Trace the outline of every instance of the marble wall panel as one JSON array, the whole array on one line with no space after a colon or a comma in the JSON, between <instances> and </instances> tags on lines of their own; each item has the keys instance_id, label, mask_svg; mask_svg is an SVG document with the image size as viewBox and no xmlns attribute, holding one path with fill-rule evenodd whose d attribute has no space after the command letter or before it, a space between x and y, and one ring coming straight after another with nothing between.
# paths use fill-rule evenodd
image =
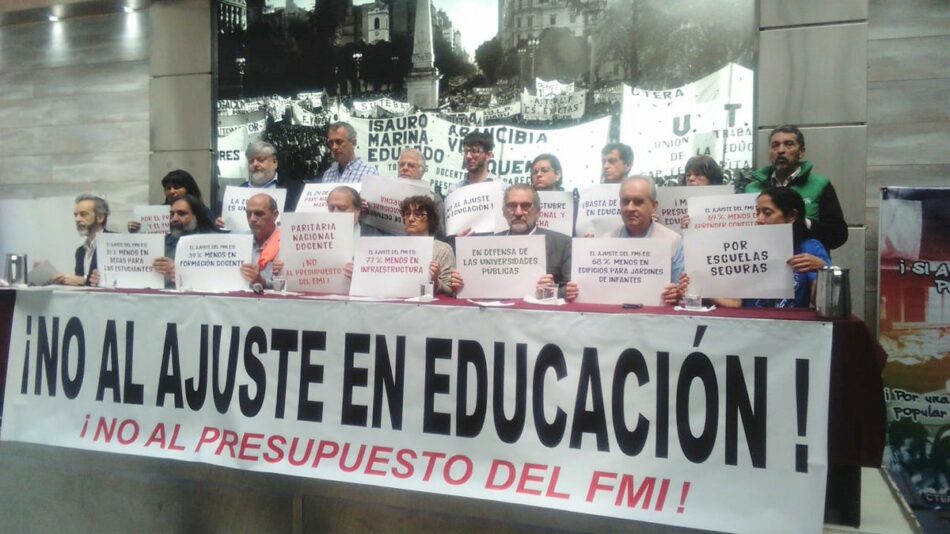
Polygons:
<instances>
[{"instance_id":1,"label":"marble wall panel","mask_svg":"<svg viewBox=\"0 0 950 534\"><path fill-rule=\"evenodd\" d=\"M869 39L875 40L936 35L947 35L950 28L950 3L945 0L869 0Z\"/></svg>"},{"instance_id":2,"label":"marble wall panel","mask_svg":"<svg viewBox=\"0 0 950 534\"><path fill-rule=\"evenodd\" d=\"M150 66L152 76L208 73L212 72L212 11L209 0L174 0L154 4L151 9L150 25L152 53L152 60ZM188 39L183 39L182 35L189 35Z\"/></svg>"},{"instance_id":3,"label":"marble wall panel","mask_svg":"<svg viewBox=\"0 0 950 534\"><path fill-rule=\"evenodd\" d=\"M948 132L950 132L950 121L895 124L868 125L868 166L950 164L950 152L947 148Z\"/></svg>"},{"instance_id":4,"label":"marble wall panel","mask_svg":"<svg viewBox=\"0 0 950 534\"><path fill-rule=\"evenodd\" d=\"M53 124L86 124L138 122L149 120L149 97L147 89L143 91L80 95L74 97L53 99L53 107L51 120Z\"/></svg>"},{"instance_id":5,"label":"marble wall panel","mask_svg":"<svg viewBox=\"0 0 950 534\"><path fill-rule=\"evenodd\" d=\"M875 82L868 83L868 122L873 125L915 122L950 121L950 77L934 79Z\"/></svg>"},{"instance_id":6,"label":"marble wall panel","mask_svg":"<svg viewBox=\"0 0 950 534\"><path fill-rule=\"evenodd\" d=\"M13 100L17 100L33 98L35 89L34 74L31 72L17 71L4 72L0 71L0 101Z\"/></svg>"},{"instance_id":7,"label":"marble wall panel","mask_svg":"<svg viewBox=\"0 0 950 534\"><path fill-rule=\"evenodd\" d=\"M149 154L146 150L142 152L85 152L73 154L51 156L51 171L52 181L56 183L91 183L114 182L136 184L147 183Z\"/></svg>"},{"instance_id":8,"label":"marble wall panel","mask_svg":"<svg viewBox=\"0 0 950 534\"><path fill-rule=\"evenodd\" d=\"M0 183L5 185L27 183L48 183L52 182L53 170L53 157L48 155L31 155L21 156L13 155L0 157Z\"/></svg>"},{"instance_id":9,"label":"marble wall panel","mask_svg":"<svg viewBox=\"0 0 950 534\"><path fill-rule=\"evenodd\" d=\"M866 20L868 16L868 0L837 0L833 2L828 2L824 0L800 0L793 2L785 0L759 0L760 27L764 28L848 21Z\"/></svg>"},{"instance_id":10,"label":"marble wall panel","mask_svg":"<svg viewBox=\"0 0 950 534\"><path fill-rule=\"evenodd\" d=\"M3 128L26 127L52 124L53 102L48 99L42 99L26 98L28 99L0 100L0 124Z\"/></svg>"},{"instance_id":11,"label":"marble wall panel","mask_svg":"<svg viewBox=\"0 0 950 534\"><path fill-rule=\"evenodd\" d=\"M950 47L950 34L941 36L919 37L900 39L874 40L868 42L868 81L876 81L945 78L950 77L950 61L946 52Z\"/></svg>"},{"instance_id":12,"label":"marble wall panel","mask_svg":"<svg viewBox=\"0 0 950 534\"><path fill-rule=\"evenodd\" d=\"M35 76L35 97L58 96L67 96L87 94L97 95L101 93L147 91L149 87L148 68L148 61L134 61L128 62L81 65L36 71Z\"/></svg>"},{"instance_id":13,"label":"marble wall panel","mask_svg":"<svg viewBox=\"0 0 950 534\"><path fill-rule=\"evenodd\" d=\"M152 78L150 103L151 121L151 147L154 151L211 149L211 127L213 119L212 90L212 78L210 74L193 74L195 75L169 76Z\"/></svg>"}]
</instances>

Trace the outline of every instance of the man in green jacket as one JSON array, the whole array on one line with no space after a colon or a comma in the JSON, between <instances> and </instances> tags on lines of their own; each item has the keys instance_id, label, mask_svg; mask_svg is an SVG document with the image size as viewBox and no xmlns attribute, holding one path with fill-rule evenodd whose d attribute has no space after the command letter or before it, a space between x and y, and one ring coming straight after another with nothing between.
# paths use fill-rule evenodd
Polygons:
<instances>
[{"instance_id":1,"label":"man in green jacket","mask_svg":"<svg viewBox=\"0 0 950 534\"><path fill-rule=\"evenodd\" d=\"M805 202L806 212L806 223L810 237L821 241L828 250L837 248L844 244L848 237L848 230L838 198L829 179L812 171L813 166L811 162L803 159L805 152L805 139L798 127L791 125L781 125L772 130L769 139L770 150L769 154L772 165L752 172L752 180L744 190L748 193L758 193L772 186L789 187L799 193Z\"/></svg>"}]
</instances>

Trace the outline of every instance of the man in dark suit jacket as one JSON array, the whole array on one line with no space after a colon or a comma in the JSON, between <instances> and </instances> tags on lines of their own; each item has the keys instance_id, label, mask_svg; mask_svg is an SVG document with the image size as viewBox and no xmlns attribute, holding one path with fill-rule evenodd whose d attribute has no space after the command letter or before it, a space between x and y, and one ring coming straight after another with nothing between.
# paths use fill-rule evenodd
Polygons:
<instances>
[{"instance_id":1,"label":"man in dark suit jacket","mask_svg":"<svg viewBox=\"0 0 950 534\"><path fill-rule=\"evenodd\" d=\"M52 282L58 284L80 286L99 285L99 274L97 268L96 239L99 234L104 231L110 211L107 202L100 197L88 194L83 194L76 197L74 211L74 219L78 233L85 238L85 242L77 248L75 255L74 275L62 273L53 278Z\"/></svg>"}]
</instances>

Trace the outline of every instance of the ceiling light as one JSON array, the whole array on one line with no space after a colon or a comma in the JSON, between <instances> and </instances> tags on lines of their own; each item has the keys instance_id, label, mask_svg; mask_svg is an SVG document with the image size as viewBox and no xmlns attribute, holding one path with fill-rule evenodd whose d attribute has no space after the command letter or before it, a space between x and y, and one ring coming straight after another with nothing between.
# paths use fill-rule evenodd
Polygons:
<instances>
[{"instance_id":1,"label":"ceiling light","mask_svg":"<svg viewBox=\"0 0 950 534\"><path fill-rule=\"evenodd\" d=\"M132 7L128 6L123 6L123 10L126 14L130 14L134 12L134 10Z\"/></svg>"},{"instance_id":2,"label":"ceiling light","mask_svg":"<svg viewBox=\"0 0 950 534\"><path fill-rule=\"evenodd\" d=\"M50 15L47 19L51 22L57 22L60 20L59 17L58 17L54 15Z\"/></svg>"}]
</instances>

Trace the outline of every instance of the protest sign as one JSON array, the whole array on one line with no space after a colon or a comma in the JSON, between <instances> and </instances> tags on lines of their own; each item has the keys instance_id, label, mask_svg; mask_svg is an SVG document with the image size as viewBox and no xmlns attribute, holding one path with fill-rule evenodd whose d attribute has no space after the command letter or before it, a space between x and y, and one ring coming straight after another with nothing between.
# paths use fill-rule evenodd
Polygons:
<instances>
[{"instance_id":1,"label":"protest sign","mask_svg":"<svg viewBox=\"0 0 950 534\"><path fill-rule=\"evenodd\" d=\"M168 234L170 230L170 205L159 205L155 206L149 205L147 206L137 206L133 208L133 219L140 223L139 233L154 234Z\"/></svg>"},{"instance_id":2,"label":"protest sign","mask_svg":"<svg viewBox=\"0 0 950 534\"><path fill-rule=\"evenodd\" d=\"M756 203L757 193L744 193L724 195L695 197L687 199L687 208L690 219L689 230L701 230L719 228L738 228L756 225Z\"/></svg>"},{"instance_id":3,"label":"protest sign","mask_svg":"<svg viewBox=\"0 0 950 534\"><path fill-rule=\"evenodd\" d=\"M464 237L456 239L456 260L457 268L464 281L464 286L458 294L459 298L521 298L534 295L538 280L545 274L546 251L545 238L540 235L520 235L518 236L490 236Z\"/></svg>"},{"instance_id":4,"label":"protest sign","mask_svg":"<svg viewBox=\"0 0 950 534\"><path fill-rule=\"evenodd\" d=\"M337 187L344 185L351 187L359 193L361 189L361 182L343 184L335 183L309 183L305 184L300 196L295 207L295 212L324 212L328 211L327 204L327 199L331 191Z\"/></svg>"},{"instance_id":5,"label":"protest sign","mask_svg":"<svg viewBox=\"0 0 950 534\"><path fill-rule=\"evenodd\" d=\"M607 237L624 223L620 217L619 200L620 184L597 184L580 191L577 212L577 218L575 228L575 235L581 237L590 235L594 237Z\"/></svg>"},{"instance_id":6,"label":"protest sign","mask_svg":"<svg viewBox=\"0 0 950 534\"><path fill-rule=\"evenodd\" d=\"M444 199L446 226L446 235L454 235L469 228L476 233L494 233L508 229L503 213L503 207L504 185L496 181L468 185L458 189Z\"/></svg>"},{"instance_id":7,"label":"protest sign","mask_svg":"<svg viewBox=\"0 0 950 534\"><path fill-rule=\"evenodd\" d=\"M96 238L97 260L100 277L100 286L111 288L145 288L160 289L165 287L164 277L153 269L154 260L164 255L164 236L156 234L130 234L102 233Z\"/></svg>"},{"instance_id":8,"label":"protest sign","mask_svg":"<svg viewBox=\"0 0 950 534\"><path fill-rule=\"evenodd\" d=\"M346 294L349 290L350 280L344 276L344 266L347 262L352 261L354 248L354 221L352 213L288 213L284 215L281 233L280 257L284 262L284 275L287 279L287 289L291 291L306 291L323 293Z\"/></svg>"},{"instance_id":9,"label":"protest sign","mask_svg":"<svg viewBox=\"0 0 950 534\"><path fill-rule=\"evenodd\" d=\"M521 114L521 100L516 100L514 101L503 105L491 107L486 109L479 110L484 120L498 120L513 117Z\"/></svg>"},{"instance_id":10,"label":"protest sign","mask_svg":"<svg viewBox=\"0 0 950 534\"><path fill-rule=\"evenodd\" d=\"M522 117L527 120L546 120L579 119L583 117L585 109L587 90L583 90L556 96L540 97L521 95L522 109Z\"/></svg>"},{"instance_id":11,"label":"protest sign","mask_svg":"<svg viewBox=\"0 0 950 534\"><path fill-rule=\"evenodd\" d=\"M287 193L286 189L278 188L265 188L226 186L222 204L222 215L227 229L232 232L243 233L250 233L250 228L247 223L246 208L247 200L258 194L266 194L275 199L279 211L283 211ZM280 214L276 220L280 222Z\"/></svg>"},{"instance_id":12,"label":"protest sign","mask_svg":"<svg viewBox=\"0 0 950 534\"><path fill-rule=\"evenodd\" d=\"M405 229L400 208L401 200L411 196L429 196L429 183L425 181L375 176L363 176L361 197L368 203L368 211L363 222L391 235L405 235Z\"/></svg>"},{"instance_id":13,"label":"protest sign","mask_svg":"<svg viewBox=\"0 0 950 534\"><path fill-rule=\"evenodd\" d=\"M574 200L573 193L568 191L538 191L541 203L539 217L537 223L538 227L561 233L573 237L574 215Z\"/></svg>"},{"instance_id":14,"label":"protest sign","mask_svg":"<svg viewBox=\"0 0 950 534\"><path fill-rule=\"evenodd\" d=\"M536 78L535 84L536 86L536 96L541 98L573 93L575 90L574 82L563 84L556 80L546 81L540 78Z\"/></svg>"},{"instance_id":15,"label":"protest sign","mask_svg":"<svg viewBox=\"0 0 950 534\"><path fill-rule=\"evenodd\" d=\"M681 219L687 215L687 199L696 196L730 195L735 192L732 185L713 185L711 186L683 186L657 187L657 208L656 212L659 218L658 222L678 233L682 233L681 226Z\"/></svg>"},{"instance_id":16,"label":"protest sign","mask_svg":"<svg viewBox=\"0 0 950 534\"><path fill-rule=\"evenodd\" d=\"M139 295L56 291L18 293L11 332L2 440L15 441L218 466L459 498L474 498L525 506L715 531L742 532L821 532L828 462L828 413L832 326L827 322L481 308L460 306L195 296ZM61 339L57 350L48 340Z\"/></svg>"},{"instance_id":17,"label":"protest sign","mask_svg":"<svg viewBox=\"0 0 950 534\"><path fill-rule=\"evenodd\" d=\"M575 238L572 242L572 267L571 280L577 282L580 292L576 302L608 304L636 303L651 306L659 306L663 304L662 294L664 287L671 282L671 252L669 240L660 238Z\"/></svg>"},{"instance_id":18,"label":"protest sign","mask_svg":"<svg viewBox=\"0 0 950 534\"><path fill-rule=\"evenodd\" d=\"M416 236L387 236L385 237L362 237L356 241L352 283L350 289L350 295L363 296L408 298L420 296L420 285L431 281L430 266L433 250L433 238Z\"/></svg>"},{"instance_id":19,"label":"protest sign","mask_svg":"<svg viewBox=\"0 0 950 534\"><path fill-rule=\"evenodd\" d=\"M695 289L702 297L725 298L790 298L794 297L793 271L786 261L793 255L792 224L774 225L762 225L738 228L719 228L699 230L688 229L684 231L684 242L686 271L690 278L690 287Z\"/></svg>"},{"instance_id":20,"label":"protest sign","mask_svg":"<svg viewBox=\"0 0 950 534\"><path fill-rule=\"evenodd\" d=\"M177 245L175 256L176 287L180 290L213 291L236 291L249 289L249 285L240 272L240 265L252 262L252 252L253 236L247 235L198 234L181 237Z\"/></svg>"}]
</instances>

